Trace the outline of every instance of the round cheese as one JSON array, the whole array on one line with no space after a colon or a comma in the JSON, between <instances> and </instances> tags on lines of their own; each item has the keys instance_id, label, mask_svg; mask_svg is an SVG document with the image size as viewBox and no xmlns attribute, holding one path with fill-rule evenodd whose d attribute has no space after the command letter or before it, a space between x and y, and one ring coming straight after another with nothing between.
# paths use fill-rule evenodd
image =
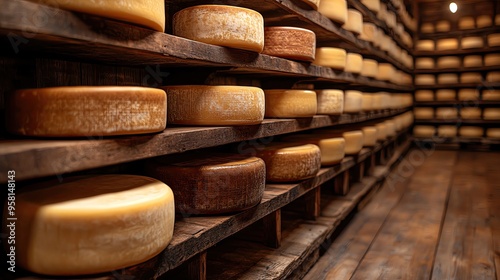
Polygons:
<instances>
[{"instance_id":1,"label":"round cheese","mask_svg":"<svg viewBox=\"0 0 500 280\"><path fill-rule=\"evenodd\" d=\"M443 74L439 74L437 77L438 84L454 84L458 83L458 75L454 73L447 73Z\"/></svg>"},{"instance_id":2,"label":"round cheese","mask_svg":"<svg viewBox=\"0 0 500 280\"><path fill-rule=\"evenodd\" d=\"M307 144L312 144L318 146L321 152L321 165L325 166L334 165L340 163L345 156L345 139L341 137L332 138L328 136L322 135L300 134L295 135L287 136L281 140L288 142Z\"/></svg>"},{"instance_id":3,"label":"round cheese","mask_svg":"<svg viewBox=\"0 0 500 280\"><path fill-rule=\"evenodd\" d=\"M486 130L486 136L489 138L496 139L500 139L500 128L489 128L487 129Z\"/></svg>"},{"instance_id":4,"label":"round cheese","mask_svg":"<svg viewBox=\"0 0 500 280\"><path fill-rule=\"evenodd\" d=\"M458 117L458 112L457 108L447 107L439 107L441 108L437 108L435 111L436 118L444 120L448 120L457 119Z\"/></svg>"},{"instance_id":5,"label":"round cheese","mask_svg":"<svg viewBox=\"0 0 500 280\"><path fill-rule=\"evenodd\" d=\"M346 61L345 72L359 74L362 72L363 66L363 59L362 55L355 53L348 53L346 59Z\"/></svg>"},{"instance_id":6,"label":"round cheese","mask_svg":"<svg viewBox=\"0 0 500 280\"><path fill-rule=\"evenodd\" d=\"M500 82L500 71L494 71L492 72L488 72L486 77L486 81L489 82Z\"/></svg>"},{"instance_id":7,"label":"round cheese","mask_svg":"<svg viewBox=\"0 0 500 280\"><path fill-rule=\"evenodd\" d=\"M476 18L476 27L479 28L483 28L487 27L492 26L492 17L489 15L482 15Z\"/></svg>"},{"instance_id":8,"label":"round cheese","mask_svg":"<svg viewBox=\"0 0 500 280\"><path fill-rule=\"evenodd\" d=\"M369 93L363 93L362 96L362 111L370 111L375 110L374 105L374 98L373 94Z\"/></svg>"},{"instance_id":9,"label":"round cheese","mask_svg":"<svg viewBox=\"0 0 500 280\"><path fill-rule=\"evenodd\" d=\"M392 137L396 136L396 127L395 122L391 120L388 120L384 122L386 125L386 132L388 137Z\"/></svg>"},{"instance_id":10,"label":"round cheese","mask_svg":"<svg viewBox=\"0 0 500 280\"><path fill-rule=\"evenodd\" d=\"M330 67L337 70L344 70L346 66L347 54L346 50L338 48L328 47L316 48L316 55L315 59L313 63L317 65L322 66Z\"/></svg>"},{"instance_id":11,"label":"round cheese","mask_svg":"<svg viewBox=\"0 0 500 280\"><path fill-rule=\"evenodd\" d=\"M418 101L433 101L434 99L434 92L431 90L419 90L415 91L415 100Z\"/></svg>"},{"instance_id":12,"label":"round cheese","mask_svg":"<svg viewBox=\"0 0 500 280\"><path fill-rule=\"evenodd\" d=\"M368 77L373 78L377 77L378 73L378 62L372 59L363 59L363 64L362 68L361 75L364 76Z\"/></svg>"},{"instance_id":13,"label":"round cheese","mask_svg":"<svg viewBox=\"0 0 500 280\"><path fill-rule=\"evenodd\" d=\"M16 261L23 267L36 273L63 276L93 274L117 270L144 262L160 253L171 241L173 234L175 215L173 191L164 183L148 177L128 175L99 175L92 177L83 177L65 178L64 183L47 183L16 191Z\"/></svg>"},{"instance_id":14,"label":"round cheese","mask_svg":"<svg viewBox=\"0 0 500 280\"><path fill-rule=\"evenodd\" d=\"M295 60L314 61L316 48L316 37L314 32L306 29L291 27L284 27L277 26L273 27L265 27L265 42L264 49L261 53L265 54Z\"/></svg>"},{"instance_id":15,"label":"round cheese","mask_svg":"<svg viewBox=\"0 0 500 280\"><path fill-rule=\"evenodd\" d=\"M344 105L344 92L341 90L328 89L326 90L316 90L317 100L317 114L334 115L342 114Z\"/></svg>"},{"instance_id":16,"label":"round cheese","mask_svg":"<svg viewBox=\"0 0 500 280\"><path fill-rule=\"evenodd\" d=\"M420 29L421 33L434 33L435 31L434 24L429 22L424 22L426 23L422 23Z\"/></svg>"},{"instance_id":17,"label":"round cheese","mask_svg":"<svg viewBox=\"0 0 500 280\"><path fill-rule=\"evenodd\" d=\"M442 57L439 57L437 60L437 68L440 69L456 68L460 68L461 60L461 58L456 56L446 56Z\"/></svg>"},{"instance_id":18,"label":"round cheese","mask_svg":"<svg viewBox=\"0 0 500 280\"><path fill-rule=\"evenodd\" d=\"M459 135L463 137L472 138L480 138L482 137L484 132L482 127L470 126L464 126L459 128Z\"/></svg>"},{"instance_id":19,"label":"round cheese","mask_svg":"<svg viewBox=\"0 0 500 280\"><path fill-rule=\"evenodd\" d=\"M361 130L345 131L340 130L336 129L328 129L323 130L319 130L315 132L326 135L329 137L340 137L344 138L345 142L345 155L353 155L358 154L361 150L363 146L363 133Z\"/></svg>"},{"instance_id":20,"label":"round cheese","mask_svg":"<svg viewBox=\"0 0 500 280\"><path fill-rule=\"evenodd\" d=\"M447 50L454 50L458 49L458 40L455 38L447 38L445 39L441 39L437 40L436 46L436 50L440 51Z\"/></svg>"},{"instance_id":21,"label":"round cheese","mask_svg":"<svg viewBox=\"0 0 500 280\"><path fill-rule=\"evenodd\" d=\"M417 40L416 49L418 51L434 51L435 49L435 44L433 40L419 40L418 42Z\"/></svg>"},{"instance_id":22,"label":"round cheese","mask_svg":"<svg viewBox=\"0 0 500 280\"><path fill-rule=\"evenodd\" d=\"M485 108L483 111L483 119L488 120L500 120L500 109L498 108Z\"/></svg>"},{"instance_id":23,"label":"round cheese","mask_svg":"<svg viewBox=\"0 0 500 280\"><path fill-rule=\"evenodd\" d=\"M259 149L257 149L256 156L264 160L266 168L266 180L269 182L294 182L310 178L315 177L321 166L321 153L319 147L311 144L301 145L298 146L290 143L271 143Z\"/></svg>"},{"instance_id":24,"label":"round cheese","mask_svg":"<svg viewBox=\"0 0 500 280\"><path fill-rule=\"evenodd\" d=\"M362 94L360 91L352 90L346 90L344 96L344 113L357 113L362 111Z\"/></svg>"},{"instance_id":25,"label":"round cheese","mask_svg":"<svg viewBox=\"0 0 500 280\"><path fill-rule=\"evenodd\" d=\"M377 134L378 136L377 128L374 126L365 126L367 127L362 127L361 129L363 133L363 146L366 147L371 147L376 145L377 141Z\"/></svg>"},{"instance_id":26,"label":"round cheese","mask_svg":"<svg viewBox=\"0 0 500 280\"><path fill-rule=\"evenodd\" d=\"M482 95L482 100L489 101L500 101L500 90L491 89L489 90L483 90Z\"/></svg>"},{"instance_id":27,"label":"round cheese","mask_svg":"<svg viewBox=\"0 0 500 280\"><path fill-rule=\"evenodd\" d=\"M319 12L330 19L340 24L344 24L347 20L348 14L347 4L346 0L321 0L318 9Z\"/></svg>"},{"instance_id":28,"label":"round cheese","mask_svg":"<svg viewBox=\"0 0 500 280\"><path fill-rule=\"evenodd\" d=\"M480 83L482 82L482 78L481 73L477 72L465 72L467 73L462 73L460 77L460 83Z\"/></svg>"},{"instance_id":29,"label":"round cheese","mask_svg":"<svg viewBox=\"0 0 500 280\"><path fill-rule=\"evenodd\" d=\"M434 85L436 81L435 80L435 76L431 74L418 74L420 75L415 75L415 85Z\"/></svg>"},{"instance_id":30,"label":"round cheese","mask_svg":"<svg viewBox=\"0 0 500 280\"><path fill-rule=\"evenodd\" d=\"M500 66L500 54L494 53L490 53L492 54L486 54L484 57L484 66Z\"/></svg>"},{"instance_id":31,"label":"round cheese","mask_svg":"<svg viewBox=\"0 0 500 280\"><path fill-rule=\"evenodd\" d=\"M377 130L377 140L380 141L385 141L388 136L387 135L387 128L385 123L379 123L375 125L375 126Z\"/></svg>"},{"instance_id":32,"label":"round cheese","mask_svg":"<svg viewBox=\"0 0 500 280\"><path fill-rule=\"evenodd\" d=\"M413 111L416 119L433 119L434 117L434 108L430 107L415 107Z\"/></svg>"},{"instance_id":33,"label":"round cheese","mask_svg":"<svg viewBox=\"0 0 500 280\"><path fill-rule=\"evenodd\" d=\"M449 32L451 29L451 25L449 21L443 20L441 20L436 23L435 28L436 32Z\"/></svg>"},{"instance_id":34,"label":"round cheese","mask_svg":"<svg viewBox=\"0 0 500 280\"><path fill-rule=\"evenodd\" d=\"M121 135L151 133L163 131L166 125L167 99L164 91L159 89L136 87L102 86L77 86L73 87L61 87L18 90L11 95L6 104L7 131L13 134L42 137L80 137Z\"/></svg>"},{"instance_id":35,"label":"round cheese","mask_svg":"<svg viewBox=\"0 0 500 280\"><path fill-rule=\"evenodd\" d=\"M423 57L421 58L416 58L415 61L415 68L418 69L433 69L435 66L434 59L429 57Z\"/></svg>"},{"instance_id":36,"label":"round cheese","mask_svg":"<svg viewBox=\"0 0 500 280\"><path fill-rule=\"evenodd\" d=\"M320 0L300 0L303 2L308 5L315 10L319 10L318 9L320 3Z\"/></svg>"},{"instance_id":37,"label":"round cheese","mask_svg":"<svg viewBox=\"0 0 500 280\"><path fill-rule=\"evenodd\" d=\"M375 24L367 22L364 22L363 25L363 29L361 34L359 38L366 41L374 43L376 39L377 29L377 28Z\"/></svg>"},{"instance_id":38,"label":"round cheese","mask_svg":"<svg viewBox=\"0 0 500 280\"><path fill-rule=\"evenodd\" d=\"M458 92L458 99L461 100L467 101L468 100L479 100L479 93L477 89L460 89Z\"/></svg>"},{"instance_id":39,"label":"round cheese","mask_svg":"<svg viewBox=\"0 0 500 280\"><path fill-rule=\"evenodd\" d=\"M378 68L378 73L376 77L377 80L389 81L395 74L395 69L393 65L389 63L379 63Z\"/></svg>"},{"instance_id":40,"label":"round cheese","mask_svg":"<svg viewBox=\"0 0 500 280\"><path fill-rule=\"evenodd\" d=\"M437 128L437 135L440 137L453 138L457 136L457 127L452 125L442 125Z\"/></svg>"},{"instance_id":41,"label":"round cheese","mask_svg":"<svg viewBox=\"0 0 500 280\"><path fill-rule=\"evenodd\" d=\"M459 29L463 30L474 29L475 29L475 21L473 17L463 17L459 19L458 25Z\"/></svg>"},{"instance_id":42,"label":"round cheese","mask_svg":"<svg viewBox=\"0 0 500 280\"><path fill-rule=\"evenodd\" d=\"M461 48L464 49L482 48L483 46L483 38L481 37L463 37L461 43Z\"/></svg>"},{"instance_id":43,"label":"round cheese","mask_svg":"<svg viewBox=\"0 0 500 280\"><path fill-rule=\"evenodd\" d=\"M434 136L436 132L436 128L433 126L420 125L416 125L413 129L413 135L416 137L432 137Z\"/></svg>"},{"instance_id":44,"label":"round cheese","mask_svg":"<svg viewBox=\"0 0 500 280\"><path fill-rule=\"evenodd\" d=\"M173 19L173 34L182 37L193 40L210 44L252 51L261 53L264 46L264 21L262 15L256 11L240 7L221 5L199 5L186 8L174 14Z\"/></svg>"},{"instance_id":45,"label":"round cheese","mask_svg":"<svg viewBox=\"0 0 500 280\"><path fill-rule=\"evenodd\" d=\"M380 11L380 0L361 0L361 1L365 6L376 14L377 13Z\"/></svg>"},{"instance_id":46,"label":"round cheese","mask_svg":"<svg viewBox=\"0 0 500 280\"><path fill-rule=\"evenodd\" d=\"M165 30L165 4L164 0L141 0L137 1L131 0L119 1L111 0L89 1L48 0L30 0L32 1L42 3L63 9L82 13L100 16L127 22L149 28L157 31L164 32Z\"/></svg>"},{"instance_id":47,"label":"round cheese","mask_svg":"<svg viewBox=\"0 0 500 280\"><path fill-rule=\"evenodd\" d=\"M456 98L456 91L451 89L440 89L436 91L436 100L439 101L444 101L455 100Z\"/></svg>"},{"instance_id":48,"label":"round cheese","mask_svg":"<svg viewBox=\"0 0 500 280\"><path fill-rule=\"evenodd\" d=\"M264 93L260 88L239 86L218 86L194 85L192 86L168 86L163 88L167 91L168 103L168 121L173 124L194 125L252 125L261 123L263 121L265 109L265 102Z\"/></svg>"},{"instance_id":49,"label":"round cheese","mask_svg":"<svg viewBox=\"0 0 500 280\"><path fill-rule=\"evenodd\" d=\"M470 56L465 56L463 59L463 66L466 67L482 67L482 56L478 55L468 55Z\"/></svg>"},{"instance_id":50,"label":"round cheese","mask_svg":"<svg viewBox=\"0 0 500 280\"><path fill-rule=\"evenodd\" d=\"M190 214L201 214L205 215L227 213L245 210L254 206L260 202L264 193L266 177L266 167L264 161L260 158L236 154L200 154L181 155L174 157L166 157L150 161L146 165L146 171L149 175L166 183L172 188L175 196L175 207L178 212Z\"/></svg>"},{"instance_id":51,"label":"round cheese","mask_svg":"<svg viewBox=\"0 0 500 280\"><path fill-rule=\"evenodd\" d=\"M496 47L500 46L500 33L497 33L493 34L489 34L487 37L488 46L491 47Z\"/></svg>"},{"instance_id":52,"label":"round cheese","mask_svg":"<svg viewBox=\"0 0 500 280\"><path fill-rule=\"evenodd\" d=\"M312 117L317 113L317 101L316 92L309 90L297 90L275 89L273 90L265 90L265 116L273 118L289 118Z\"/></svg>"},{"instance_id":53,"label":"round cheese","mask_svg":"<svg viewBox=\"0 0 500 280\"><path fill-rule=\"evenodd\" d=\"M363 18L362 14L358 11L354 9L348 9L347 21L342 25L342 29L343 28L354 33L358 35L362 33L363 23Z\"/></svg>"},{"instance_id":54,"label":"round cheese","mask_svg":"<svg viewBox=\"0 0 500 280\"><path fill-rule=\"evenodd\" d=\"M465 107L460 109L460 115L462 119L481 119L481 108L475 107Z\"/></svg>"}]
</instances>

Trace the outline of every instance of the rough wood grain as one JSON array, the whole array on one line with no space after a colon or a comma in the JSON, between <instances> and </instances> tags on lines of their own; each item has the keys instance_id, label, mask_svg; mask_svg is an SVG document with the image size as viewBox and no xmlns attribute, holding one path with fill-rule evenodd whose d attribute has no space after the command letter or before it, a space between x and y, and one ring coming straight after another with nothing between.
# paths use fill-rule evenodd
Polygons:
<instances>
[{"instance_id":1,"label":"rough wood grain","mask_svg":"<svg viewBox=\"0 0 500 280\"><path fill-rule=\"evenodd\" d=\"M279 209L269 214L263 218L263 224L264 224L263 228L265 239L266 245L272 248L279 248L281 245L282 236L281 219L281 209Z\"/></svg>"}]
</instances>

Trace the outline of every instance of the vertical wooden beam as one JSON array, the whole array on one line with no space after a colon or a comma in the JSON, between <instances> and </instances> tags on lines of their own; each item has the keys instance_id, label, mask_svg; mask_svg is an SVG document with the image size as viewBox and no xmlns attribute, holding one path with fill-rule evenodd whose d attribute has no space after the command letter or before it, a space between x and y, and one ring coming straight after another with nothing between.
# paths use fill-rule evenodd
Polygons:
<instances>
[{"instance_id":1,"label":"vertical wooden beam","mask_svg":"<svg viewBox=\"0 0 500 280\"><path fill-rule=\"evenodd\" d=\"M272 248L279 248L281 244L281 209L279 209L269 214L263 218L264 228L265 241L266 245Z\"/></svg>"},{"instance_id":2,"label":"vertical wooden beam","mask_svg":"<svg viewBox=\"0 0 500 280\"><path fill-rule=\"evenodd\" d=\"M206 271L207 255L207 251L204 251L200 253L191 258L188 262L187 267L187 279L192 280L206 280Z\"/></svg>"},{"instance_id":3,"label":"vertical wooden beam","mask_svg":"<svg viewBox=\"0 0 500 280\"><path fill-rule=\"evenodd\" d=\"M321 207L321 186L319 186L314 189L308 192L305 197L306 203L305 208L306 206L306 219L314 220L320 215Z\"/></svg>"},{"instance_id":4,"label":"vertical wooden beam","mask_svg":"<svg viewBox=\"0 0 500 280\"><path fill-rule=\"evenodd\" d=\"M347 170L335 177L335 181L334 188L335 194L342 195L346 195L349 191L349 179L350 177L349 172L350 174L349 170Z\"/></svg>"},{"instance_id":5,"label":"vertical wooden beam","mask_svg":"<svg viewBox=\"0 0 500 280\"><path fill-rule=\"evenodd\" d=\"M370 162L369 167L368 174L371 175L374 173L374 169L377 163L377 156L376 154L378 153L372 153L369 158Z\"/></svg>"}]
</instances>

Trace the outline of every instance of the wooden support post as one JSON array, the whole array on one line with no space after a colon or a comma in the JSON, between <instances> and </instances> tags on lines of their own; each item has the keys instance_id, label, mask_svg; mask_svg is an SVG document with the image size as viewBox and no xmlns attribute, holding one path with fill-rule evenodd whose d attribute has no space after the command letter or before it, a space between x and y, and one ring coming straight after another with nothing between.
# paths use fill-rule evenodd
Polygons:
<instances>
[{"instance_id":1,"label":"wooden support post","mask_svg":"<svg viewBox=\"0 0 500 280\"><path fill-rule=\"evenodd\" d=\"M187 267L188 280L205 280L206 278L206 271L207 255L207 251L204 251L192 257L188 262Z\"/></svg>"},{"instance_id":2,"label":"wooden support post","mask_svg":"<svg viewBox=\"0 0 500 280\"><path fill-rule=\"evenodd\" d=\"M314 189L308 192L305 197L306 203L305 208L306 206L306 219L313 220L314 220L320 215L321 209L321 186L319 186Z\"/></svg>"},{"instance_id":3,"label":"wooden support post","mask_svg":"<svg viewBox=\"0 0 500 280\"><path fill-rule=\"evenodd\" d=\"M368 174L371 175L374 173L374 170L377 163L377 153L372 153L369 158L370 163L369 164Z\"/></svg>"},{"instance_id":4,"label":"wooden support post","mask_svg":"<svg viewBox=\"0 0 500 280\"><path fill-rule=\"evenodd\" d=\"M353 183L360 182L364 175L365 166L365 162L364 161L357 164L352 168L351 169L351 175L350 182Z\"/></svg>"},{"instance_id":5,"label":"wooden support post","mask_svg":"<svg viewBox=\"0 0 500 280\"><path fill-rule=\"evenodd\" d=\"M340 174L336 177L335 176L335 181L334 188L335 194L342 195L346 195L349 191L349 170L347 170Z\"/></svg>"},{"instance_id":6,"label":"wooden support post","mask_svg":"<svg viewBox=\"0 0 500 280\"><path fill-rule=\"evenodd\" d=\"M263 218L264 226L265 244L272 248L279 248L281 244L281 209L279 209L269 214Z\"/></svg>"}]
</instances>

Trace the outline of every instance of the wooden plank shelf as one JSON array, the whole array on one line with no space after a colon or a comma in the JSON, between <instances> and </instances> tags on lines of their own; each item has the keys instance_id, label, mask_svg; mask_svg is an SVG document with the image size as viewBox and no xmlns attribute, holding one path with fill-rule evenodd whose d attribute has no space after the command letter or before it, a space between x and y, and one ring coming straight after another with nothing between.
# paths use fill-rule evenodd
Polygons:
<instances>
[{"instance_id":1,"label":"wooden plank shelf","mask_svg":"<svg viewBox=\"0 0 500 280\"><path fill-rule=\"evenodd\" d=\"M465 49L445 50L425 51L421 51L415 50L414 52L414 56L417 57L426 57L430 56L434 57L441 56L448 56L446 55L455 56L462 56L476 54L481 54L496 53L500 52L500 47L485 47L487 48Z\"/></svg>"},{"instance_id":2,"label":"wooden plank shelf","mask_svg":"<svg viewBox=\"0 0 500 280\"><path fill-rule=\"evenodd\" d=\"M486 107L490 106L491 107L496 107L500 106L500 101L492 101L472 100L452 100L448 101L418 101L413 105L416 107L427 107L432 106L430 107L448 106L459 107L459 108L466 107L464 108L476 106Z\"/></svg>"},{"instance_id":3,"label":"wooden plank shelf","mask_svg":"<svg viewBox=\"0 0 500 280\"><path fill-rule=\"evenodd\" d=\"M488 89L492 89L500 87L500 83L496 82L484 82L480 83L462 83L444 84L422 85L416 85L415 88L416 90L421 89L439 89L458 88L472 88L481 89L483 88Z\"/></svg>"},{"instance_id":4,"label":"wooden plank shelf","mask_svg":"<svg viewBox=\"0 0 500 280\"><path fill-rule=\"evenodd\" d=\"M499 33L500 31L500 26L493 26L489 27L483 28L478 28L467 30L454 30L446 32L434 33L419 33L419 39L432 39L451 38L455 38L473 36L484 36L495 33Z\"/></svg>"},{"instance_id":5,"label":"wooden plank shelf","mask_svg":"<svg viewBox=\"0 0 500 280\"><path fill-rule=\"evenodd\" d=\"M490 150L494 150L498 151L500 148L500 139L496 139L483 137L479 138L467 138L458 136L453 138L446 138L435 136L431 138L413 137L413 141L417 147L427 147L427 148L431 145L435 145L435 148L440 149L468 149L486 151Z\"/></svg>"},{"instance_id":6,"label":"wooden plank shelf","mask_svg":"<svg viewBox=\"0 0 500 280\"><path fill-rule=\"evenodd\" d=\"M477 120L471 119L453 119L449 120L437 119L431 119L427 120L423 119L416 119L414 124L450 124L471 125L491 125L496 126L500 125L500 120L491 120L475 119Z\"/></svg>"},{"instance_id":7,"label":"wooden plank shelf","mask_svg":"<svg viewBox=\"0 0 500 280\"><path fill-rule=\"evenodd\" d=\"M439 69L435 68L431 69L415 69L414 72L416 74L435 74L444 73L448 73L475 72L483 72L496 71L500 71L500 65L496 66L492 66L474 67L463 67L455 68Z\"/></svg>"}]
</instances>

